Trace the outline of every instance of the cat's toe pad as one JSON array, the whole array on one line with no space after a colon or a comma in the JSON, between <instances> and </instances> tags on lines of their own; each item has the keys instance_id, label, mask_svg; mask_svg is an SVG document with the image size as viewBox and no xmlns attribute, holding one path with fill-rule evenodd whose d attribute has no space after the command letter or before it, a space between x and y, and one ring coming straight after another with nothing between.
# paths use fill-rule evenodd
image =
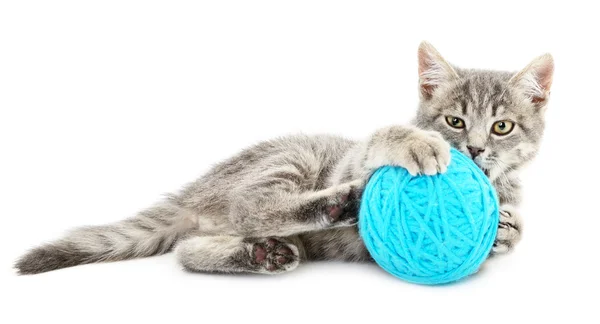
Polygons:
<instances>
[{"instance_id":1,"label":"cat's toe pad","mask_svg":"<svg viewBox=\"0 0 600 324\"><path fill-rule=\"evenodd\" d=\"M299 255L297 247L295 245L286 243L276 238L267 238L267 239L254 243L252 249L253 262L260 267L258 272L267 273L278 273L293 269L299 264Z\"/></svg>"}]
</instances>

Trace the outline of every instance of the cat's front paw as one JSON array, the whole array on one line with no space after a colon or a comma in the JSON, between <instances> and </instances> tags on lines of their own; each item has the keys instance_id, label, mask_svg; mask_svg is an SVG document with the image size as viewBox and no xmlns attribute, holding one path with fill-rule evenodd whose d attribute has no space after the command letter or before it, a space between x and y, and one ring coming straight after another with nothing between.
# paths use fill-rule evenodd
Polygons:
<instances>
[{"instance_id":1,"label":"cat's front paw","mask_svg":"<svg viewBox=\"0 0 600 324\"><path fill-rule=\"evenodd\" d=\"M500 217L497 234L492 250L493 254L503 254L511 251L521 238L521 233L522 225L520 216L514 207L510 206L501 206L500 211Z\"/></svg>"},{"instance_id":2,"label":"cat's front paw","mask_svg":"<svg viewBox=\"0 0 600 324\"><path fill-rule=\"evenodd\" d=\"M374 135L371 142L372 148L369 155L367 164L372 168L376 168L385 165L391 165L403 167L413 176L421 174L429 175L433 175L446 172L448 166L450 162L450 146L438 132L422 130L414 127L405 127L397 126L381 130Z\"/></svg>"}]
</instances>

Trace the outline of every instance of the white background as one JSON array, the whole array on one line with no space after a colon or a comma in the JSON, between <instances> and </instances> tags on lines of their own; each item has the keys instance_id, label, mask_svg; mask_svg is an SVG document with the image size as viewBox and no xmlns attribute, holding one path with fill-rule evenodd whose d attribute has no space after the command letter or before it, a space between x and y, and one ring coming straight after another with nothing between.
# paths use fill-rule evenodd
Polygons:
<instances>
[{"instance_id":1,"label":"white background","mask_svg":"<svg viewBox=\"0 0 600 324\"><path fill-rule=\"evenodd\" d=\"M491 4L424 1L398 2L352 1L115 1L3 1L0 5L0 209L1 323L207 323L338 322L355 320L368 323L477 322L496 323L546 319L598 323L598 186L599 61L597 9L571 0L559 6L546 1L514 4L504 1ZM257 141L292 132L341 134L360 139L379 127L393 123L407 123L414 114L418 99L416 52L420 40L428 40L450 61L462 67L519 70L536 56L548 52L554 54L556 69L553 96L547 114L547 135L537 160L525 171L524 238L513 254L490 261L478 275L452 286L424 287L399 281L373 265L336 263L307 264L288 274L276 276L190 274L181 272L172 255L110 264L87 265L33 276L16 276L11 264L26 249L55 238L73 226L106 223L124 218L192 180L216 162Z\"/></svg>"}]
</instances>

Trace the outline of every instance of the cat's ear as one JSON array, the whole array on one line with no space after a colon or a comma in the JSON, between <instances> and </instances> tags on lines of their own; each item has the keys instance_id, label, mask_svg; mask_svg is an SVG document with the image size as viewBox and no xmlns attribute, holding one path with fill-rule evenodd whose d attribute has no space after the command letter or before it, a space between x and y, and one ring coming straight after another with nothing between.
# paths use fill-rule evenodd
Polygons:
<instances>
[{"instance_id":1,"label":"cat's ear","mask_svg":"<svg viewBox=\"0 0 600 324\"><path fill-rule=\"evenodd\" d=\"M554 62L552 56L549 54L545 54L536 58L525 68L513 76L509 82L525 94L533 104L540 108L545 106L549 97L551 87L553 78L554 66Z\"/></svg>"},{"instance_id":2,"label":"cat's ear","mask_svg":"<svg viewBox=\"0 0 600 324\"><path fill-rule=\"evenodd\" d=\"M458 79L458 75L449 63L445 61L438 51L430 44L424 41L420 45L418 51L418 68L420 92L423 99L430 99L438 88L454 80Z\"/></svg>"}]
</instances>

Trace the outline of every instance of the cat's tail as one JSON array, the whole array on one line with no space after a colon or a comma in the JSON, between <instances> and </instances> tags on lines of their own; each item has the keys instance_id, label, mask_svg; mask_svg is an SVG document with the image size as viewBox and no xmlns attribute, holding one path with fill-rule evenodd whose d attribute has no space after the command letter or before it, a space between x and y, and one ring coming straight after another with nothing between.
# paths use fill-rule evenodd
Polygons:
<instances>
[{"instance_id":1,"label":"cat's tail","mask_svg":"<svg viewBox=\"0 0 600 324\"><path fill-rule=\"evenodd\" d=\"M83 227L71 231L64 237L54 242L32 249L16 262L15 267L20 274L35 274L88 263L115 261L162 254L170 251L181 236L194 229L196 221L188 212L168 202L166 202L144 210L133 217L119 222L108 225Z\"/></svg>"}]
</instances>

